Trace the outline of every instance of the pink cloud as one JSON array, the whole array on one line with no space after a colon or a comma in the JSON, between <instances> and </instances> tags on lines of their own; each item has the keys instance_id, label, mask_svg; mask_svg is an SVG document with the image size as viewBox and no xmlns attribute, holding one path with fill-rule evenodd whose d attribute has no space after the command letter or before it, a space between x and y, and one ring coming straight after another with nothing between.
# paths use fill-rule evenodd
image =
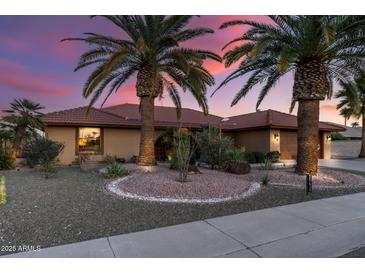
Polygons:
<instances>
[{"instance_id":1,"label":"pink cloud","mask_svg":"<svg viewBox=\"0 0 365 274\"><path fill-rule=\"evenodd\" d=\"M4 59L0 59L0 86L6 87L27 93L35 95L40 95L61 96L66 95L74 91L75 89L69 87L63 86L59 86L55 81L57 77L50 75L43 74L39 74L32 72L26 67L20 64Z\"/></svg>"}]
</instances>

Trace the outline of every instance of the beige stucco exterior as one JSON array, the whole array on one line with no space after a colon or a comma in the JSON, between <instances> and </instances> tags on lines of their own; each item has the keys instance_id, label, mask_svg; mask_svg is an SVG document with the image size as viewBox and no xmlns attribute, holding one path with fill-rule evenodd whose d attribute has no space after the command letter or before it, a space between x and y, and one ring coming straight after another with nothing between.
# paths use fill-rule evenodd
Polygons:
<instances>
[{"instance_id":1,"label":"beige stucco exterior","mask_svg":"<svg viewBox=\"0 0 365 274\"><path fill-rule=\"evenodd\" d=\"M266 153L270 151L279 151L281 154L281 159L295 159L297 151L297 134L296 130L274 129L262 129L237 132L224 132L222 136L228 136L234 140L235 146L243 147L246 151L253 152L259 152ZM102 128L102 153L99 155L93 155L93 160L99 161L103 160L106 155L116 156L122 158L129 159L133 156L139 154L140 129L112 128ZM78 160L76 141L77 137L78 127L54 126L50 126L46 128L47 138L64 144L65 148L59 158L61 164L70 164ZM331 141L329 137L331 132L320 132L320 139L322 150L322 157L325 159L331 159ZM157 140L164 131L162 130L155 130L155 139Z\"/></svg>"},{"instance_id":2,"label":"beige stucco exterior","mask_svg":"<svg viewBox=\"0 0 365 274\"><path fill-rule=\"evenodd\" d=\"M108 128L103 128L102 138L103 150L101 154L92 156L92 160L99 161L104 160L105 156L108 155L115 156L129 160L133 156L139 154L140 129ZM59 157L60 163L66 165L71 164L78 160L76 141L78 127L72 127L52 126L46 128L46 132L47 138L64 144L65 148ZM155 140L165 131L159 130L155 130Z\"/></svg>"},{"instance_id":3,"label":"beige stucco exterior","mask_svg":"<svg viewBox=\"0 0 365 274\"><path fill-rule=\"evenodd\" d=\"M76 128L76 127L47 127L46 130L46 137L54 141L64 144L64 149L61 154L59 158L61 164L71 164L76 159L75 150Z\"/></svg>"},{"instance_id":4,"label":"beige stucco exterior","mask_svg":"<svg viewBox=\"0 0 365 274\"><path fill-rule=\"evenodd\" d=\"M251 130L249 131L243 131L235 133L234 138L235 147L236 146L242 147L246 150L244 151L255 152L261 152L265 153L269 151L270 151L270 141L269 143L270 131L268 130Z\"/></svg>"},{"instance_id":5,"label":"beige stucco exterior","mask_svg":"<svg viewBox=\"0 0 365 274\"><path fill-rule=\"evenodd\" d=\"M323 151L323 159L331 159L331 132L324 132L322 133Z\"/></svg>"}]
</instances>

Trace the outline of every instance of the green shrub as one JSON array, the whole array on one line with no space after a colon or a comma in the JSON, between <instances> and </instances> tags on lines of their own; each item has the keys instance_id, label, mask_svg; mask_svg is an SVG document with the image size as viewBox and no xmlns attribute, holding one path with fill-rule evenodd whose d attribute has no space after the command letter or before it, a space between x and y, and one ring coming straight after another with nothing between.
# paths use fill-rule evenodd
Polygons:
<instances>
[{"instance_id":1,"label":"green shrub","mask_svg":"<svg viewBox=\"0 0 365 274\"><path fill-rule=\"evenodd\" d=\"M26 159L28 166L33 167L40 165L45 173L45 177L47 178L51 175L57 172L56 166L57 158L64 148L63 144L44 138L39 138L30 142L25 145L23 150L23 154Z\"/></svg>"},{"instance_id":2,"label":"green shrub","mask_svg":"<svg viewBox=\"0 0 365 274\"><path fill-rule=\"evenodd\" d=\"M106 165L110 165L116 162L116 156L114 156L108 154L104 157L104 161L108 164Z\"/></svg>"},{"instance_id":3,"label":"green shrub","mask_svg":"<svg viewBox=\"0 0 365 274\"><path fill-rule=\"evenodd\" d=\"M13 168L15 164L14 160L11 156L11 153L8 151L2 148L0 148L0 170L5 169L9 169Z\"/></svg>"},{"instance_id":4,"label":"green shrub","mask_svg":"<svg viewBox=\"0 0 365 274\"><path fill-rule=\"evenodd\" d=\"M261 152L246 152L246 157L247 161L251 164L259 163L263 163L265 159L265 155Z\"/></svg>"},{"instance_id":5,"label":"green shrub","mask_svg":"<svg viewBox=\"0 0 365 274\"><path fill-rule=\"evenodd\" d=\"M268 152L265 156L265 158L270 159L271 162L273 163L277 163L279 160L281 155L279 151L270 151L272 152Z\"/></svg>"},{"instance_id":6,"label":"green shrub","mask_svg":"<svg viewBox=\"0 0 365 274\"><path fill-rule=\"evenodd\" d=\"M108 178L115 178L122 177L128 175L128 171L120 164L116 162L115 162L106 167L106 172L105 177Z\"/></svg>"},{"instance_id":7,"label":"green shrub","mask_svg":"<svg viewBox=\"0 0 365 274\"><path fill-rule=\"evenodd\" d=\"M268 185L270 181L269 174L267 173L265 173L261 180L262 185Z\"/></svg>"},{"instance_id":8,"label":"green shrub","mask_svg":"<svg viewBox=\"0 0 365 274\"><path fill-rule=\"evenodd\" d=\"M349 139L347 138L340 133L339 132L335 132L331 134L331 140L335 141L338 140L345 140Z\"/></svg>"},{"instance_id":9,"label":"green shrub","mask_svg":"<svg viewBox=\"0 0 365 274\"><path fill-rule=\"evenodd\" d=\"M232 140L228 137L222 137L218 128L212 128L204 127L202 131L198 133L197 138L199 150L199 161L206 163L212 168L221 168L225 161L224 157L224 153L232 146Z\"/></svg>"}]
</instances>

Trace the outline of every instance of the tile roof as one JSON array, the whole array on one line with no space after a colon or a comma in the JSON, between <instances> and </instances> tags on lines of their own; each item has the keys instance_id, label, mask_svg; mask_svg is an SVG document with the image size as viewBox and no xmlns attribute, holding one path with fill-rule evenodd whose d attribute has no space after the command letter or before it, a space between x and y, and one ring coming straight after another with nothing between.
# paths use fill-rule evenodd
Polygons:
<instances>
[{"instance_id":1,"label":"tile roof","mask_svg":"<svg viewBox=\"0 0 365 274\"><path fill-rule=\"evenodd\" d=\"M246 130L260 128L280 128L297 129L297 117L289 114L273 110L260 111L252 113L235 116L223 119L223 117L212 115L205 116L202 112L191 109L183 108L180 121L177 118L175 107L169 107L155 106L155 127L159 128L163 128L171 126L179 126L193 128L198 128L205 124L209 124L215 126L221 125L223 130ZM122 104L101 109L91 108L89 114L86 114L87 107L83 107L54 112L46 114L43 118L44 122L48 125L83 126L126 127L140 127L140 119L139 106L136 104ZM346 130L341 126L324 122L320 122L320 130L339 131Z\"/></svg>"},{"instance_id":2,"label":"tile roof","mask_svg":"<svg viewBox=\"0 0 365 274\"><path fill-rule=\"evenodd\" d=\"M297 116L269 109L270 110L261 111L229 117L228 121L231 125L223 124L223 128L235 130L240 130L258 128L278 128L297 129ZM342 126L336 125L329 123L323 122L319 122L319 130L340 131L346 130Z\"/></svg>"}]
</instances>

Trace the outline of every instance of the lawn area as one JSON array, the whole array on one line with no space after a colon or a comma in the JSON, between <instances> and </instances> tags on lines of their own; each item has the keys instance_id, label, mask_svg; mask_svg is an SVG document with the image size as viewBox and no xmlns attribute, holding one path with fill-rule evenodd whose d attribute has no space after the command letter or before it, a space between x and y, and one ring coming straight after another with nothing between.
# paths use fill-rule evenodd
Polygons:
<instances>
[{"instance_id":1,"label":"lawn area","mask_svg":"<svg viewBox=\"0 0 365 274\"><path fill-rule=\"evenodd\" d=\"M105 182L101 175L91 172L82 172L76 167L61 168L55 177L45 180L43 175L35 170L22 171L0 172L6 179L8 199L8 204L0 208L0 246L9 245L39 245L43 248L51 246L131 232L207 218L253 210L326 197L361 191L365 191L365 187L342 189L314 189L314 193L307 196L303 189L292 187L271 185L262 187L259 192L248 198L240 201L212 204L190 204L152 203L140 201L123 200L107 192L104 187ZM0 255L9 254L0 251Z\"/></svg>"}]
</instances>

